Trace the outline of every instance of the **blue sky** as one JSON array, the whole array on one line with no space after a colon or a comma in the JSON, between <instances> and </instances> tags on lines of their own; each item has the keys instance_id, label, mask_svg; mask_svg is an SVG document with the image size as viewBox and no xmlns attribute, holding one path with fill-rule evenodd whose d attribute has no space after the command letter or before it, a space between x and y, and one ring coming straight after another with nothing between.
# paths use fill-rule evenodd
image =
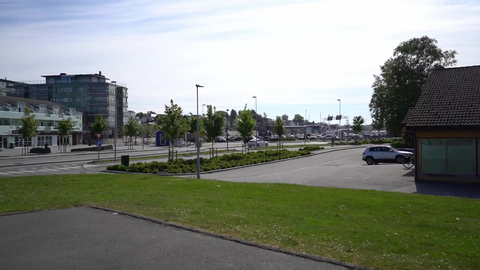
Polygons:
<instances>
[{"instance_id":1,"label":"blue sky","mask_svg":"<svg viewBox=\"0 0 480 270\"><path fill-rule=\"evenodd\" d=\"M129 89L129 110L163 112L165 105L173 98L187 113L196 111L195 83L205 85L200 91L199 104L211 104L220 109L242 109L245 104L250 108L255 109L254 95L258 97L258 110L272 118L285 113L292 117L297 113L314 121L339 113L338 99L342 99L342 114L350 117L361 115L371 122L368 105L372 92L373 74L378 74L380 65L392 55L393 50L400 42L425 35L438 39L440 48L458 50L458 66L480 65L480 1L390 0L331 0L309 1L261 0L228 1L212 0L192 1L128 0L120 1L2 0L0 4L1 59L0 64L0 76L15 80L41 80L41 75L62 73L96 73L100 71L109 78L126 84Z\"/></svg>"}]
</instances>

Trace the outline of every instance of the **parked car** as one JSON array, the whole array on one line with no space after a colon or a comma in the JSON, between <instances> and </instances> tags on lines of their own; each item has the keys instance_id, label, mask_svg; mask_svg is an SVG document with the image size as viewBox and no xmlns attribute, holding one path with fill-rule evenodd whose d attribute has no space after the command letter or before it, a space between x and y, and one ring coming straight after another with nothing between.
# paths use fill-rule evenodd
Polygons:
<instances>
[{"instance_id":1,"label":"parked car","mask_svg":"<svg viewBox=\"0 0 480 270\"><path fill-rule=\"evenodd\" d=\"M323 136L322 135L322 139L325 141L327 140L338 139L338 137L336 135L332 134L327 134Z\"/></svg>"},{"instance_id":2,"label":"parked car","mask_svg":"<svg viewBox=\"0 0 480 270\"><path fill-rule=\"evenodd\" d=\"M215 142L221 142L219 143L223 142L226 142L226 138L222 136L217 136L214 141Z\"/></svg>"},{"instance_id":3,"label":"parked car","mask_svg":"<svg viewBox=\"0 0 480 270\"><path fill-rule=\"evenodd\" d=\"M404 151L399 150L390 146L382 145L377 146L372 146L366 148L362 155L362 160L366 162L368 165L377 164L381 162L392 162L403 163L404 159L412 155L412 152Z\"/></svg>"},{"instance_id":4,"label":"parked car","mask_svg":"<svg viewBox=\"0 0 480 270\"><path fill-rule=\"evenodd\" d=\"M246 144L250 147L256 147L254 146L259 147L268 146L268 142L265 141L260 139L254 139L256 138L252 139Z\"/></svg>"}]
</instances>

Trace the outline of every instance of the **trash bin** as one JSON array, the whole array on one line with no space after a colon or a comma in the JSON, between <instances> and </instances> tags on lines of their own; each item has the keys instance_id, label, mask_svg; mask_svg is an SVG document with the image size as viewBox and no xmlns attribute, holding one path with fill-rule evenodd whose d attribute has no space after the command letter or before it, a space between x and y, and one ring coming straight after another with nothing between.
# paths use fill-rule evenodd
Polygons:
<instances>
[{"instance_id":1,"label":"trash bin","mask_svg":"<svg viewBox=\"0 0 480 270\"><path fill-rule=\"evenodd\" d=\"M121 164L127 167L129 166L129 155L122 155L121 158Z\"/></svg>"},{"instance_id":2,"label":"trash bin","mask_svg":"<svg viewBox=\"0 0 480 270\"><path fill-rule=\"evenodd\" d=\"M197 148L201 148L202 146L202 141L201 140L197 142L196 145Z\"/></svg>"}]
</instances>

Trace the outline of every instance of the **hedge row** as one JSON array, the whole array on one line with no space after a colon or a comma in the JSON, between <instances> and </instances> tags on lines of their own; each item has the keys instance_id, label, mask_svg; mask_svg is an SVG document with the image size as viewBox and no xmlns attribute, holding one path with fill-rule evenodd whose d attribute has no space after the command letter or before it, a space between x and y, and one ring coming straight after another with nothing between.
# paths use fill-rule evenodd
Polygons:
<instances>
[{"instance_id":1,"label":"hedge row","mask_svg":"<svg viewBox=\"0 0 480 270\"><path fill-rule=\"evenodd\" d=\"M272 150L253 152L245 154L236 153L223 155L208 159L204 158L200 158L200 171L204 172L209 171L229 168L268 162L278 160L296 157L300 156L309 155L310 151L306 149L301 149L297 151L284 150L280 151ZM161 162L155 161L147 163L134 163L127 167L120 165L112 165L107 167L107 170L147 173L192 173L196 172L196 159L179 159L169 162Z\"/></svg>"}]
</instances>

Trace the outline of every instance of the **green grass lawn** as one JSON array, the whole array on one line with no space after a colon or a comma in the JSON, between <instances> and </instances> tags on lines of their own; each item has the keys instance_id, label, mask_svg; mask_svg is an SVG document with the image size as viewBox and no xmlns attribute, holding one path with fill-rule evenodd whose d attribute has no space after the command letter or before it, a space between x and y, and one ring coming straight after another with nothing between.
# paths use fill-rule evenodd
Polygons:
<instances>
[{"instance_id":1,"label":"green grass lawn","mask_svg":"<svg viewBox=\"0 0 480 270\"><path fill-rule=\"evenodd\" d=\"M0 213L6 213L31 210L65 208L88 204L149 216L171 222L269 245L331 258L365 267L385 269L478 269L480 262L480 200L372 191L312 187L284 184L252 184L141 175L61 175L7 178L0 179Z\"/></svg>"}]
</instances>

